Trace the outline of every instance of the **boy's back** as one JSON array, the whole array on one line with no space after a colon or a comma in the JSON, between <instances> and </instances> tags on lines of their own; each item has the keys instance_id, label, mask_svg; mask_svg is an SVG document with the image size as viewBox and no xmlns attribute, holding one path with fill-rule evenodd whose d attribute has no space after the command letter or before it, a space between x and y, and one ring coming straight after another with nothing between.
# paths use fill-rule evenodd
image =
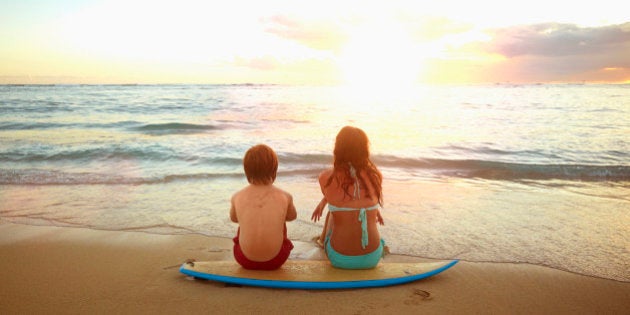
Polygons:
<instances>
[{"instance_id":1,"label":"boy's back","mask_svg":"<svg viewBox=\"0 0 630 315\"><path fill-rule=\"evenodd\" d=\"M285 222L294 220L297 215L291 195L272 185L249 185L232 196L232 209L230 213L232 221L239 223L240 235L240 245L243 252L251 261L268 261L278 254L284 241Z\"/></svg>"}]
</instances>

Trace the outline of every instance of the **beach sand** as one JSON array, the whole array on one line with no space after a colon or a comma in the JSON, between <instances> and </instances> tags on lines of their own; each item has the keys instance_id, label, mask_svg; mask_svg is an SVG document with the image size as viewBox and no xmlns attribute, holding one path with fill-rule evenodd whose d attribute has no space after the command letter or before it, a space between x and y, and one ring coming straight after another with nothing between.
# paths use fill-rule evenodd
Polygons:
<instances>
[{"instance_id":1,"label":"beach sand","mask_svg":"<svg viewBox=\"0 0 630 315\"><path fill-rule=\"evenodd\" d=\"M209 260L232 260L232 240L198 235L159 235L135 232L113 231L22 225L0 221L0 314L47 313L84 313L138 314L143 313L184 313L188 312L222 314L255 313L325 314L472 314L628 314L630 307L630 283L590 277L544 267L525 264L460 262L448 271L433 277L408 284L383 288L312 291L229 286L216 282L190 279L177 270L186 259ZM296 242L294 257L322 258L321 251L311 243ZM391 255L385 261L414 261L420 258ZM431 293L428 299L423 292Z\"/></svg>"}]
</instances>

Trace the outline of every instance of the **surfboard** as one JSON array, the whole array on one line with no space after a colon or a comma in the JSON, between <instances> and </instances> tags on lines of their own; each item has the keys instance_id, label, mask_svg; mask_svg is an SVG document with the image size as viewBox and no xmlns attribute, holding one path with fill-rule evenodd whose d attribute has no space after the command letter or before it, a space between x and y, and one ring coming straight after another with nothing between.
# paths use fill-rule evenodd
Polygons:
<instances>
[{"instance_id":1,"label":"surfboard","mask_svg":"<svg viewBox=\"0 0 630 315\"><path fill-rule=\"evenodd\" d=\"M281 268L271 271L252 270L244 269L236 261L217 261L189 262L182 264L179 270L183 274L197 278L239 285L276 288L299 289L343 289L391 286L415 281L436 275L450 268L458 262L458 260L442 262L423 262L407 263L381 262L374 269L360 270L350 270L334 268L327 260L288 260Z\"/></svg>"}]
</instances>

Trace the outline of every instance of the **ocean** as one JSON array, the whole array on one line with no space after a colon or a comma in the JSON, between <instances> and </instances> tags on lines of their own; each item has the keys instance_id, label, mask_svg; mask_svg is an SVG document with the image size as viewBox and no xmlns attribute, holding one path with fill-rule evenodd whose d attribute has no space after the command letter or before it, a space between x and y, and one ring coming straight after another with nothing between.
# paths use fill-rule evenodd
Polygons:
<instances>
[{"instance_id":1,"label":"ocean","mask_svg":"<svg viewBox=\"0 0 630 315\"><path fill-rule=\"evenodd\" d=\"M293 194L299 218L288 225L290 239L306 242L321 232L322 224L310 222L311 213L321 197L316 175L331 165L334 139L341 126L352 125L363 129L370 139L372 158L384 175L383 235L392 253L440 259L460 259L468 261L526 263L545 266L585 275L630 282L630 85L508 84L484 85L420 86L410 90L358 89L333 86L242 85L0 85L0 220L14 223L167 234L197 233L210 236L233 237L237 226L229 220L230 195L247 184L242 168L242 156L250 146L264 142L277 152L280 163L276 185Z\"/></svg>"}]
</instances>

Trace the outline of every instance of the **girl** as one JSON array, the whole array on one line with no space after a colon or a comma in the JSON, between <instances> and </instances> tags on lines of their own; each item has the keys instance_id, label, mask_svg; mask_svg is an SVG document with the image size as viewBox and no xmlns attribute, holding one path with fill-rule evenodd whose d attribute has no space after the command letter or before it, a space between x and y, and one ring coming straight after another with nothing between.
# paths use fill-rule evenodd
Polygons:
<instances>
[{"instance_id":1,"label":"girl","mask_svg":"<svg viewBox=\"0 0 630 315\"><path fill-rule=\"evenodd\" d=\"M329 203L329 211L326 218L322 235L317 239L318 245L323 246L332 265L338 268L349 269L367 269L375 267L383 255L385 245L379 234L377 223L384 224L379 209L382 205L382 175L369 156L369 141L367 135L359 128L348 126L342 128L336 137L333 168L322 172L319 177L319 183L324 197L312 214L312 220L316 222L321 218L325 205Z\"/></svg>"}]
</instances>

